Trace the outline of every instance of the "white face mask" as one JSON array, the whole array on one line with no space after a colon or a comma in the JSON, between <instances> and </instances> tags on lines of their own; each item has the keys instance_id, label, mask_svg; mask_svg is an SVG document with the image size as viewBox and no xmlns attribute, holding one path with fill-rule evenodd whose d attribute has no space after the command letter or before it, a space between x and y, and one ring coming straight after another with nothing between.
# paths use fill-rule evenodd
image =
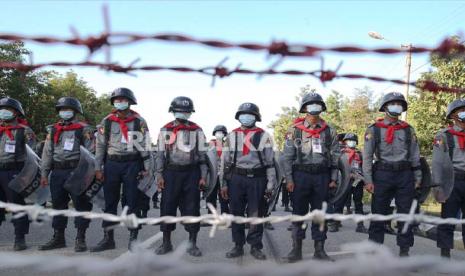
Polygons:
<instances>
[{"instance_id":1,"label":"white face mask","mask_svg":"<svg viewBox=\"0 0 465 276\"><path fill-rule=\"evenodd\" d=\"M114 106L117 110L121 111L125 110L129 107L129 103L125 101L121 102L116 102L115 100L114 105Z\"/></svg>"},{"instance_id":2,"label":"white face mask","mask_svg":"<svg viewBox=\"0 0 465 276\"><path fill-rule=\"evenodd\" d=\"M347 142L346 140L346 145L350 148L355 148L357 144L357 143L356 141L348 140Z\"/></svg>"},{"instance_id":3,"label":"white face mask","mask_svg":"<svg viewBox=\"0 0 465 276\"><path fill-rule=\"evenodd\" d=\"M240 123L244 126L249 127L253 126L255 123L256 119L255 115L251 114L241 114L238 119Z\"/></svg>"},{"instance_id":4,"label":"white face mask","mask_svg":"<svg viewBox=\"0 0 465 276\"><path fill-rule=\"evenodd\" d=\"M322 111L322 106L320 104L314 103L312 104L308 104L306 107L307 112L312 115L317 115L321 113Z\"/></svg>"},{"instance_id":5,"label":"white face mask","mask_svg":"<svg viewBox=\"0 0 465 276\"><path fill-rule=\"evenodd\" d=\"M461 120L461 122L465 121L465 111L461 111L463 112L459 112L457 115L457 116L460 122Z\"/></svg>"},{"instance_id":6,"label":"white face mask","mask_svg":"<svg viewBox=\"0 0 465 276\"><path fill-rule=\"evenodd\" d=\"M387 108L387 112L391 115L395 116L399 116L403 111L403 107L400 105L388 105Z\"/></svg>"},{"instance_id":7,"label":"white face mask","mask_svg":"<svg viewBox=\"0 0 465 276\"><path fill-rule=\"evenodd\" d=\"M74 112L70 110L63 110L59 111L59 117L65 120L68 120L74 117Z\"/></svg>"},{"instance_id":8,"label":"white face mask","mask_svg":"<svg viewBox=\"0 0 465 276\"><path fill-rule=\"evenodd\" d=\"M11 111L7 109L0 109L0 120L10 120L14 118L14 113Z\"/></svg>"},{"instance_id":9,"label":"white face mask","mask_svg":"<svg viewBox=\"0 0 465 276\"><path fill-rule=\"evenodd\" d=\"M175 119L184 120L188 120L190 118L191 114L191 113L178 112L174 112L174 115Z\"/></svg>"},{"instance_id":10,"label":"white face mask","mask_svg":"<svg viewBox=\"0 0 465 276\"><path fill-rule=\"evenodd\" d=\"M215 138L218 140L223 140L223 139L225 136L223 132L219 131L218 130L215 134Z\"/></svg>"}]
</instances>

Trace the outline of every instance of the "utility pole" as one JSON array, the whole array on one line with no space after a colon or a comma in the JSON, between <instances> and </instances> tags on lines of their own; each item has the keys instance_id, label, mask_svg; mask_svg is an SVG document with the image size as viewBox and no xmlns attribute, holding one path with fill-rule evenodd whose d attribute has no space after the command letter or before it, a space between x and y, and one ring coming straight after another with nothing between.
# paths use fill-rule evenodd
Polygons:
<instances>
[{"instance_id":1,"label":"utility pole","mask_svg":"<svg viewBox=\"0 0 465 276\"><path fill-rule=\"evenodd\" d=\"M408 101L409 92L410 84L409 86L410 81L411 67L411 61L412 53L411 51L413 47L412 44L404 44L400 46L407 49L406 62L406 71L407 69L406 76L406 85L404 95L405 99ZM405 111L402 115L402 120L406 121L407 119L407 111Z\"/></svg>"}]
</instances>

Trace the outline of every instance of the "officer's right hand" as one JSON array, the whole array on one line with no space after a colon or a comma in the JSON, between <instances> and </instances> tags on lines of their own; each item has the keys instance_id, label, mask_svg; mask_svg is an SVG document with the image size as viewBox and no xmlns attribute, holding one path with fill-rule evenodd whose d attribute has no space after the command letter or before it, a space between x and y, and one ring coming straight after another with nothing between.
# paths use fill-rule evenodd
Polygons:
<instances>
[{"instance_id":1,"label":"officer's right hand","mask_svg":"<svg viewBox=\"0 0 465 276\"><path fill-rule=\"evenodd\" d=\"M165 187L165 182L163 178L161 176L160 179L159 177L157 181L158 191L159 191L163 190Z\"/></svg>"},{"instance_id":2,"label":"officer's right hand","mask_svg":"<svg viewBox=\"0 0 465 276\"><path fill-rule=\"evenodd\" d=\"M43 187L49 186L48 185L48 178L46 177L41 177L40 181L40 185Z\"/></svg>"},{"instance_id":3,"label":"officer's right hand","mask_svg":"<svg viewBox=\"0 0 465 276\"><path fill-rule=\"evenodd\" d=\"M228 192L228 187L222 187L220 192L221 196L224 200L228 200L229 199Z\"/></svg>"},{"instance_id":4,"label":"officer's right hand","mask_svg":"<svg viewBox=\"0 0 465 276\"><path fill-rule=\"evenodd\" d=\"M370 193L374 193L374 184L372 183L367 183L365 186L365 190L369 192Z\"/></svg>"},{"instance_id":5,"label":"officer's right hand","mask_svg":"<svg viewBox=\"0 0 465 276\"><path fill-rule=\"evenodd\" d=\"M289 192L293 192L295 187L295 184L292 182L287 182L287 186L286 187Z\"/></svg>"},{"instance_id":6,"label":"officer's right hand","mask_svg":"<svg viewBox=\"0 0 465 276\"><path fill-rule=\"evenodd\" d=\"M103 182L104 176L102 171L101 170L97 170L95 173L95 178L99 181Z\"/></svg>"}]
</instances>

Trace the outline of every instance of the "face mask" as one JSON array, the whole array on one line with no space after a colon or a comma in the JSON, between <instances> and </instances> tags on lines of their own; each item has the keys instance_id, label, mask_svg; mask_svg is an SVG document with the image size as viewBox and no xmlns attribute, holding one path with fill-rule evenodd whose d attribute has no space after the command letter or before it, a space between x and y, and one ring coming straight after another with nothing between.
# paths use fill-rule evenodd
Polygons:
<instances>
[{"instance_id":1,"label":"face mask","mask_svg":"<svg viewBox=\"0 0 465 276\"><path fill-rule=\"evenodd\" d=\"M10 120L14 118L14 113L12 111L5 109L1 109L0 112L0 120Z\"/></svg>"},{"instance_id":2,"label":"face mask","mask_svg":"<svg viewBox=\"0 0 465 276\"><path fill-rule=\"evenodd\" d=\"M222 140L224 137L225 136L223 132L218 131L218 132L215 133L215 138L218 140Z\"/></svg>"},{"instance_id":3,"label":"face mask","mask_svg":"<svg viewBox=\"0 0 465 276\"><path fill-rule=\"evenodd\" d=\"M465 111L461 112L460 111L457 115L459 121L464 122L465 120Z\"/></svg>"},{"instance_id":4,"label":"face mask","mask_svg":"<svg viewBox=\"0 0 465 276\"><path fill-rule=\"evenodd\" d=\"M74 117L74 112L72 111L67 111L61 110L63 111L59 111L59 117L65 120L68 120Z\"/></svg>"},{"instance_id":5,"label":"face mask","mask_svg":"<svg viewBox=\"0 0 465 276\"><path fill-rule=\"evenodd\" d=\"M322 111L322 106L320 104L316 104L316 103L314 104L308 104L306 107L307 112L312 115L317 115L321 113Z\"/></svg>"},{"instance_id":6,"label":"face mask","mask_svg":"<svg viewBox=\"0 0 465 276\"><path fill-rule=\"evenodd\" d=\"M400 105L388 105L387 108L387 112L391 115L395 117L400 115L403 111L403 107Z\"/></svg>"},{"instance_id":7,"label":"face mask","mask_svg":"<svg viewBox=\"0 0 465 276\"><path fill-rule=\"evenodd\" d=\"M256 119L255 115L251 114L241 114L238 119L240 123L244 126L249 127L253 126L256 120Z\"/></svg>"},{"instance_id":8,"label":"face mask","mask_svg":"<svg viewBox=\"0 0 465 276\"><path fill-rule=\"evenodd\" d=\"M175 119L184 120L188 120L190 118L191 114L191 113L175 112L174 115Z\"/></svg>"},{"instance_id":9,"label":"face mask","mask_svg":"<svg viewBox=\"0 0 465 276\"><path fill-rule=\"evenodd\" d=\"M355 148L357 144L357 143L356 141L352 141L350 140L346 142L346 145L350 148Z\"/></svg>"},{"instance_id":10,"label":"face mask","mask_svg":"<svg viewBox=\"0 0 465 276\"><path fill-rule=\"evenodd\" d=\"M118 110L123 111L121 110L125 110L129 107L129 103L127 102L114 102L114 107Z\"/></svg>"}]
</instances>

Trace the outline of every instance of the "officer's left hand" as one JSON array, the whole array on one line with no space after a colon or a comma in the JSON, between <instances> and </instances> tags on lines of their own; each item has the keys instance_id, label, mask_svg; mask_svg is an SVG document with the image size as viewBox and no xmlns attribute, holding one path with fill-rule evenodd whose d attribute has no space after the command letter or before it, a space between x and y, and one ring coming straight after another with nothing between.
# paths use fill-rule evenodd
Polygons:
<instances>
[{"instance_id":1,"label":"officer's left hand","mask_svg":"<svg viewBox=\"0 0 465 276\"><path fill-rule=\"evenodd\" d=\"M328 186L329 186L330 189L334 189L338 187L337 186L336 181L331 181Z\"/></svg>"},{"instance_id":2,"label":"officer's left hand","mask_svg":"<svg viewBox=\"0 0 465 276\"><path fill-rule=\"evenodd\" d=\"M415 189L417 190L421 188L421 182L416 182L415 185Z\"/></svg>"},{"instance_id":3,"label":"officer's left hand","mask_svg":"<svg viewBox=\"0 0 465 276\"><path fill-rule=\"evenodd\" d=\"M206 186L206 182L205 178L201 178L199 181L199 189L203 191L204 189L205 191Z\"/></svg>"}]
</instances>

